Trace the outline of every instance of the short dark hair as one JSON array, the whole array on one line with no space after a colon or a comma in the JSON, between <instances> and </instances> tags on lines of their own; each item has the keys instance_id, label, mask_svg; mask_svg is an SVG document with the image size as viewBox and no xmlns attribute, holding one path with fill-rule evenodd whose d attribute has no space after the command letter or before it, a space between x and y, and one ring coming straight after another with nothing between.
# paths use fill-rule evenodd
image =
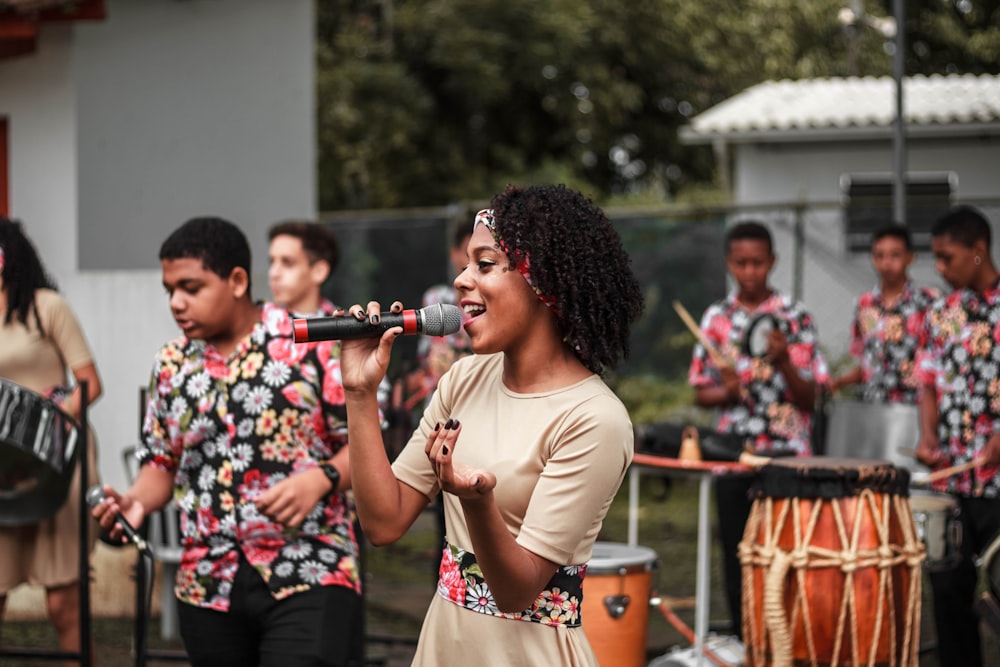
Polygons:
<instances>
[{"instance_id":1,"label":"short dark hair","mask_svg":"<svg viewBox=\"0 0 1000 667\"><path fill-rule=\"evenodd\" d=\"M268 236L269 241L280 235L288 235L299 239L311 264L321 260L327 261L331 272L338 266L340 255L339 244L332 229L320 223L301 220L287 220L278 223L270 228Z\"/></svg>"},{"instance_id":2,"label":"short dark hair","mask_svg":"<svg viewBox=\"0 0 1000 667\"><path fill-rule=\"evenodd\" d=\"M603 211L580 193L561 185L539 185L519 187L509 185L503 193L494 196L492 200L497 234L504 240L508 257L529 257L532 281L541 293L555 300L557 320L565 340L580 361L595 374L615 367L620 357L628 355L630 324L642 314L644 305L642 292L618 233Z\"/></svg>"},{"instance_id":3,"label":"short dark hair","mask_svg":"<svg viewBox=\"0 0 1000 667\"><path fill-rule=\"evenodd\" d=\"M725 248L727 255L730 250L733 242L744 240L753 240L762 241L767 244L769 254L773 254L773 240L770 232L765 225L757 221L743 221L732 226L727 232L725 238Z\"/></svg>"},{"instance_id":4,"label":"short dark hair","mask_svg":"<svg viewBox=\"0 0 1000 667\"><path fill-rule=\"evenodd\" d=\"M201 260L206 268L227 280L235 268L242 268L247 272L248 298L250 294L251 252L246 236L235 224L219 217L197 217L188 220L170 234L160 247L159 257L160 261L188 258Z\"/></svg>"},{"instance_id":5,"label":"short dark hair","mask_svg":"<svg viewBox=\"0 0 1000 667\"><path fill-rule=\"evenodd\" d=\"M903 241L907 250L912 251L913 247L911 234L906 226L892 222L879 227L872 235L871 245L873 246L879 241L885 238L895 238Z\"/></svg>"},{"instance_id":6,"label":"short dark hair","mask_svg":"<svg viewBox=\"0 0 1000 667\"><path fill-rule=\"evenodd\" d=\"M979 210L971 206L964 205L953 208L937 220L931 230L932 237L949 236L953 241L970 248L978 241L985 241L987 249L991 244L991 230L989 222Z\"/></svg>"}]
</instances>

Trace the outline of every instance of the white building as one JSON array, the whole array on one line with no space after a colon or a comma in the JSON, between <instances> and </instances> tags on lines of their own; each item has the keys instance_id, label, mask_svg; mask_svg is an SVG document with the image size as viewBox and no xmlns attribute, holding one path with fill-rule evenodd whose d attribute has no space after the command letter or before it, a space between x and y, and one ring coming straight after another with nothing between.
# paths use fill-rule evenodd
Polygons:
<instances>
[{"instance_id":1,"label":"white building","mask_svg":"<svg viewBox=\"0 0 1000 667\"><path fill-rule=\"evenodd\" d=\"M889 77L766 82L753 87L700 114L680 133L683 142L712 144L725 183L735 205L745 210L733 220L754 217L768 223L775 237L778 262L772 281L779 289L798 294L816 318L823 347L833 362L847 353L848 329L856 296L877 283L866 249L866 216L883 216L891 220L892 140L895 111L895 82ZM907 169L912 188L907 209L908 221L918 241L926 239L927 227L943 206L965 202L981 207L996 228L994 250L1000 245L1000 90L1000 76L955 76L909 77L903 82ZM944 286L936 274L929 253L920 253L912 271L917 283Z\"/></svg>"},{"instance_id":2,"label":"white building","mask_svg":"<svg viewBox=\"0 0 1000 667\"><path fill-rule=\"evenodd\" d=\"M90 414L100 442L100 469L103 479L119 487L126 485L121 450L137 441L139 424L138 389L146 383L156 349L177 334L160 281L158 245L180 222L197 215L218 215L238 223L249 236L254 254L254 296L266 297L266 228L285 217L315 217L314 9L311 0L16 0L0 15L0 212L22 221L46 265L80 319L95 355L105 392Z\"/></svg>"}]
</instances>

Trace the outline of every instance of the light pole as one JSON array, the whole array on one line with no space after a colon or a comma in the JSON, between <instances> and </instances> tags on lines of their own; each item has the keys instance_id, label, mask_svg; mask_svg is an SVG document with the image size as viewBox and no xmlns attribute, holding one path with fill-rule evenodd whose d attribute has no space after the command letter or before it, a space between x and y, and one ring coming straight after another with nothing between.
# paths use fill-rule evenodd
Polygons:
<instances>
[{"instance_id":1,"label":"light pole","mask_svg":"<svg viewBox=\"0 0 1000 667\"><path fill-rule=\"evenodd\" d=\"M847 28L861 25L871 27L887 38L892 38L894 46L893 61L893 74L895 94L895 116L893 126L892 151L892 186L893 220L906 225L906 150L905 119L903 109L903 81L905 74L905 13L903 0L893 0L893 17L881 18L871 16L865 13L861 0L854 0L851 7L843 7L838 14L838 21ZM856 48L853 42L849 44L850 60L849 67L852 75L856 73Z\"/></svg>"}]
</instances>

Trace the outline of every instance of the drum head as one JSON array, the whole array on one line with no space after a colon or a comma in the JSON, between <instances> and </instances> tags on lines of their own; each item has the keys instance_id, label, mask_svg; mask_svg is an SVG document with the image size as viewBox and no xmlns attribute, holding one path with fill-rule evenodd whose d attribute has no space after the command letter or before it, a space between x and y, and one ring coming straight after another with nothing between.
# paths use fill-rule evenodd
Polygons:
<instances>
[{"instance_id":1,"label":"drum head","mask_svg":"<svg viewBox=\"0 0 1000 667\"><path fill-rule=\"evenodd\" d=\"M601 542L595 542L592 551L592 556L588 564L588 573L616 573L624 569L629 570L639 569L644 570L651 569L657 558L656 552L650 548L619 543Z\"/></svg>"},{"instance_id":2,"label":"drum head","mask_svg":"<svg viewBox=\"0 0 1000 667\"><path fill-rule=\"evenodd\" d=\"M880 493L908 496L909 492L909 472L884 461L826 457L794 457L796 458L775 459L762 467L751 488L751 497L792 498L842 498L858 495L864 488Z\"/></svg>"}]
</instances>

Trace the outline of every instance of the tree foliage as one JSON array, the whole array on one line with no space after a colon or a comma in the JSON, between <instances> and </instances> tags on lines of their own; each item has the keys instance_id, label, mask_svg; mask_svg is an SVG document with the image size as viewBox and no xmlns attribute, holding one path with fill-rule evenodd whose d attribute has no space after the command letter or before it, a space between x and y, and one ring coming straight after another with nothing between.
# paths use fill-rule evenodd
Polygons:
<instances>
[{"instance_id":1,"label":"tree foliage","mask_svg":"<svg viewBox=\"0 0 1000 667\"><path fill-rule=\"evenodd\" d=\"M837 18L846 5L883 18L891 9L892 1L796 0L453 0L348 0L317 3L317 57L320 205L324 209L438 205L453 201L486 198L510 181L544 180L565 182L600 199L640 193L662 200L675 198L711 182L714 162L707 149L680 145L676 131L694 115L753 84L769 79L890 74L892 45L885 36L861 23L845 26ZM907 73L997 72L1000 65L1000 11L997 0L906 0Z\"/></svg>"}]
</instances>

